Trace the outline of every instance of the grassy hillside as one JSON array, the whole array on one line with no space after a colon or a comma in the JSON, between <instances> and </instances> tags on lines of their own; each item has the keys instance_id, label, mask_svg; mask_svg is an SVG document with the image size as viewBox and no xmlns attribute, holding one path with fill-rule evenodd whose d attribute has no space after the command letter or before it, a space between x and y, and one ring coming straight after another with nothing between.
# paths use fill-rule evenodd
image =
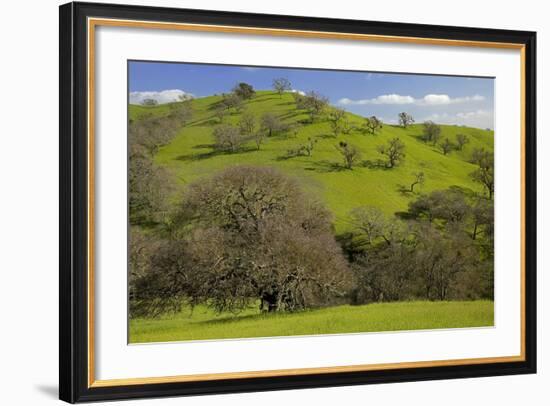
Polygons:
<instances>
[{"instance_id":1,"label":"grassy hillside","mask_svg":"<svg viewBox=\"0 0 550 406\"><path fill-rule=\"evenodd\" d=\"M173 141L160 149L156 157L156 162L173 170L179 182L183 185L209 175L229 165L244 164L275 166L299 180L305 188L319 197L334 213L337 232L346 231L349 211L355 207L364 205L375 206L389 214L405 210L408 204L416 196L401 190L403 186L408 187L414 178L413 172L424 171L426 180L424 185L414 192L427 192L437 189L444 189L454 185L480 192L483 188L471 180L469 175L476 167L467 161L473 148L483 147L488 150L493 151L493 132L456 126L442 126L442 139L448 137L454 142L456 133L464 133L471 140L462 151L454 151L445 157L437 147L426 144L419 139L422 132L422 124L417 124L406 129L386 124L377 135L366 135L354 130L350 135L331 136L329 122L323 120L302 126L297 135L277 135L267 139L258 152L252 142L239 152L230 154L215 152L212 147L213 140L212 132L218 121L214 116L213 105L220 100L220 95L196 99L192 102L194 113L191 122L181 129ZM281 97L269 91L259 91L255 97L245 103L245 109L255 114L259 118L263 112L272 112L289 124L308 119L307 115L297 110L292 96L289 92ZM382 157L375 148L394 137L399 137L406 146L405 162L391 170L375 164ZM352 170L343 169L341 156L335 147L341 139L361 149L363 162ZM164 115L169 112L169 105L149 107L130 105L129 110L130 119L137 119L145 114ZM306 142L309 136L318 140L311 157L287 157L288 150ZM226 123L237 124L242 113L233 113L225 119ZM363 119L355 114L347 113L351 122L360 125Z\"/></svg>"},{"instance_id":2,"label":"grassy hillside","mask_svg":"<svg viewBox=\"0 0 550 406\"><path fill-rule=\"evenodd\" d=\"M258 308L248 310L236 316L229 313L217 315L203 306L196 307L193 312L188 308L175 315L168 315L158 319L130 319L130 343L137 343L252 337L266 337L342 333L369 332L446 328L455 328L489 326L493 325L493 301L433 302L419 301L415 302L380 303L359 306L346 305L296 313L259 313Z\"/></svg>"}]
</instances>

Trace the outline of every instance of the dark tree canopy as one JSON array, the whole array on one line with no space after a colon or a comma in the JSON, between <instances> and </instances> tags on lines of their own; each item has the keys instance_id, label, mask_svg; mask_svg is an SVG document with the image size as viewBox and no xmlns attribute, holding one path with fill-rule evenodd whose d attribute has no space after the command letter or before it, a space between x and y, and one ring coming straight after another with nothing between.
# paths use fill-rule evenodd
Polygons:
<instances>
[{"instance_id":1,"label":"dark tree canopy","mask_svg":"<svg viewBox=\"0 0 550 406\"><path fill-rule=\"evenodd\" d=\"M356 277L351 299L355 303L420 299L433 300L467 300L493 297L492 204L490 200L473 198L467 199L466 195L457 190L433 191L429 196L420 197L410 208L414 218L404 222L387 216L375 207L359 207L350 212L350 224L354 227L352 245L347 245L352 267ZM432 216L429 222L424 214L419 215L417 209Z\"/></svg>"},{"instance_id":2,"label":"dark tree canopy","mask_svg":"<svg viewBox=\"0 0 550 406\"><path fill-rule=\"evenodd\" d=\"M245 100L251 99L255 94L255 91L252 85L243 82L239 82L241 83L236 84L232 91L235 94L242 99Z\"/></svg>"},{"instance_id":3,"label":"dark tree canopy","mask_svg":"<svg viewBox=\"0 0 550 406\"><path fill-rule=\"evenodd\" d=\"M458 223L463 221L469 214L470 207L467 201L466 195L459 189L451 189L447 190L436 190L427 195L422 195L415 200L409 203L409 212L416 218L422 218L431 222L438 219L448 222L453 222Z\"/></svg>"}]
</instances>

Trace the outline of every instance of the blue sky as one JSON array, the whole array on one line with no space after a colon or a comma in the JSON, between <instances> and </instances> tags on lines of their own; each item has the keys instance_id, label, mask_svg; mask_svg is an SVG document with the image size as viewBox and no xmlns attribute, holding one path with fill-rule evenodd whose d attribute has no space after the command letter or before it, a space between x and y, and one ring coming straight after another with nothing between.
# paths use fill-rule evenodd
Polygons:
<instances>
[{"instance_id":1,"label":"blue sky","mask_svg":"<svg viewBox=\"0 0 550 406\"><path fill-rule=\"evenodd\" d=\"M259 90L271 89L273 78L284 77L289 79L294 90L305 92L313 90L327 97L330 103L362 116L376 115L388 123L395 123L398 112L405 111L413 115L417 122L431 120L443 124L453 124L466 125L481 128L493 128L494 114L494 80L490 78L478 78L446 76L340 71L284 68L244 67L238 66L130 61L129 66L129 90L131 103L138 103L145 98L153 98L162 103L176 100L178 95L187 93L199 98L217 93L229 92L237 82L246 82Z\"/></svg>"}]
</instances>

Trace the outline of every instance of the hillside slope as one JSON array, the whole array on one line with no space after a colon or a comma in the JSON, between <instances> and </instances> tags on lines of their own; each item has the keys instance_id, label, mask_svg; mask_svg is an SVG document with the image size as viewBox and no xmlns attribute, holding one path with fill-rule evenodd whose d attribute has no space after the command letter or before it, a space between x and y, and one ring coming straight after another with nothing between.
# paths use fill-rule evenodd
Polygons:
<instances>
[{"instance_id":1,"label":"hillside slope","mask_svg":"<svg viewBox=\"0 0 550 406\"><path fill-rule=\"evenodd\" d=\"M355 130L348 135L339 135L337 139L331 133L329 123L322 119L312 124L303 124L296 135L282 134L268 138L258 152L252 141L237 153L220 153L213 150L212 131L219 122L214 116L213 105L220 100L221 96L211 96L193 100L193 119L183 127L173 141L159 150L156 157L156 163L172 169L182 186L231 165L242 164L274 166L297 179L305 188L323 200L335 215L336 232L341 232L347 229L348 214L353 208L364 205L377 207L389 214L406 210L408 203L421 193L457 186L479 192L483 191L481 186L472 181L469 175L476 167L467 161L473 149L481 147L493 151L493 131L455 126L442 126L442 139L447 137L454 142L456 133L466 134L471 141L460 151L454 151L445 156L439 149L420 140L423 125L417 124L406 129L386 124L377 135L367 135ZM245 103L245 109L259 117L266 112L274 113L287 123L296 123L309 117L303 112L297 111L292 95L288 93L281 96L269 91L259 91L255 97ZM388 169L376 164L382 158L376 147L398 136L406 146L406 158L402 164L392 169ZM361 150L363 162L352 170L343 169L342 158L335 146L343 139ZM129 105L129 119L138 119L145 114L164 115L171 111L168 105L150 107ZM317 140L312 156L287 157L287 151L304 143L311 137ZM414 179L413 173L423 171L426 179L424 185L416 189L414 194L403 192ZM237 124L242 114L234 112L225 119L226 123ZM350 122L360 126L364 118L347 112Z\"/></svg>"}]
</instances>

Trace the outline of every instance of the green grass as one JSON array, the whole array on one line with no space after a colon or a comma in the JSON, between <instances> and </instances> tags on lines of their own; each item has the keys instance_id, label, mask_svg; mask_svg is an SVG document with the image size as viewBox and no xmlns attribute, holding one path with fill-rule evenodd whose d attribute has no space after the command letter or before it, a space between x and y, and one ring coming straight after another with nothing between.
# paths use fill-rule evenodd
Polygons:
<instances>
[{"instance_id":1,"label":"green grass","mask_svg":"<svg viewBox=\"0 0 550 406\"><path fill-rule=\"evenodd\" d=\"M464 133L471 139L462 152L454 151L445 157L436 147L418 140L423 130L420 124L405 129L386 124L378 135L364 135L357 131L336 138L331 135L328 122L322 121L304 125L295 138L287 135L279 135L267 139L260 151L254 150L252 142L241 151L233 154L214 153L212 147L212 130L218 123L213 114L212 106L221 96L210 96L193 100L194 116L190 123L181 129L173 141L160 149L156 157L156 163L171 168L182 186L232 165L241 164L273 166L292 176L302 183L303 187L320 198L331 210L335 217L336 233L348 230L348 216L351 209L364 205L378 207L389 215L407 209L408 203L418 196L400 191L401 186L408 187L414 178L413 172L424 171L426 179L425 185L419 188L417 193L447 188L454 185L479 192L483 191L481 186L472 181L469 175L476 167L467 161L473 148L482 147L493 151L493 132L479 129L454 126L442 126L443 138L448 137L454 142L456 133ZM297 111L291 94L285 94L281 97L269 91L260 91L253 99L245 103L245 108L258 116L265 112L273 112L286 122L291 123L308 118L303 112ZM396 168L390 169L368 166L382 157L375 148L394 137L400 137L406 146L406 158L404 163ZM340 140L344 140L360 148L365 165L347 171L341 167L342 159L335 146ZM285 158L287 150L307 141L308 137L315 137L318 141L311 157ZM166 115L169 111L169 105L150 107L130 105L130 118L137 119L145 114ZM236 124L241 116L235 112L226 118L225 122ZM362 122L361 117L348 113L350 120L358 125Z\"/></svg>"},{"instance_id":2,"label":"green grass","mask_svg":"<svg viewBox=\"0 0 550 406\"><path fill-rule=\"evenodd\" d=\"M174 315L168 315L158 319L130 319L130 343L136 343L259 337L370 332L428 329L492 326L494 318L493 312L494 306L492 301L470 301L438 302L417 301L413 302L379 303L359 306L346 305L294 313L268 314L259 312L256 308L247 310L236 316L229 313L217 315L203 306L196 307L192 313L189 307Z\"/></svg>"}]
</instances>

